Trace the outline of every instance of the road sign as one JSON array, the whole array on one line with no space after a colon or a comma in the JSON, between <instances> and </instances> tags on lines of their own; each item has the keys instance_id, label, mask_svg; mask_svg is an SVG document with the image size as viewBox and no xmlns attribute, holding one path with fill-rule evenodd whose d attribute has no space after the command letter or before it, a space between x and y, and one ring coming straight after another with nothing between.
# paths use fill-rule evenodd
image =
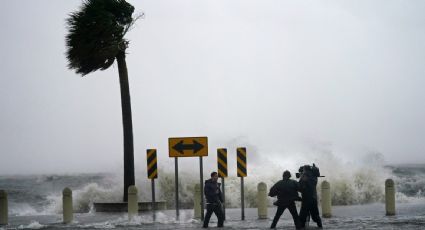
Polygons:
<instances>
[{"instance_id":1,"label":"road sign","mask_svg":"<svg viewBox=\"0 0 425 230\"><path fill-rule=\"evenodd\" d=\"M152 197L152 201L151 205L152 209L153 218L154 222L156 218L155 211L155 181L154 181L157 177L158 179L157 164L157 150L155 149L147 149L147 170L148 178L151 179L151 185L152 193L151 191Z\"/></svg>"},{"instance_id":2,"label":"road sign","mask_svg":"<svg viewBox=\"0 0 425 230\"><path fill-rule=\"evenodd\" d=\"M227 158L227 149L225 148L220 148L218 149L217 150L217 162L218 172L218 176L221 177L222 191L223 201L224 201L222 205L223 207L223 214L224 220L226 219L225 196L225 177L229 176L228 175Z\"/></svg>"},{"instance_id":3,"label":"road sign","mask_svg":"<svg viewBox=\"0 0 425 230\"><path fill-rule=\"evenodd\" d=\"M244 148L237 148L237 176L240 177L246 177L247 175L247 171L246 154L246 148L242 147Z\"/></svg>"},{"instance_id":4,"label":"road sign","mask_svg":"<svg viewBox=\"0 0 425 230\"><path fill-rule=\"evenodd\" d=\"M241 148L237 148L237 176L240 177L241 181L241 219L244 220L245 220L245 215L244 208L245 210L244 199L244 177L248 176L247 175L247 171L246 154L246 148L242 147Z\"/></svg>"},{"instance_id":5,"label":"road sign","mask_svg":"<svg viewBox=\"0 0 425 230\"><path fill-rule=\"evenodd\" d=\"M179 219L179 210L178 173L178 157L199 157L200 167L200 171L201 203L201 220L205 219L204 218L204 210L203 187L203 156L208 156L208 142L207 137L184 137L180 138L169 138L169 157L175 157L175 192L176 214L176 219Z\"/></svg>"},{"instance_id":6,"label":"road sign","mask_svg":"<svg viewBox=\"0 0 425 230\"><path fill-rule=\"evenodd\" d=\"M217 160L218 172L218 176L223 178L228 176L227 158L227 149L225 148L221 148L217 149Z\"/></svg>"},{"instance_id":7,"label":"road sign","mask_svg":"<svg viewBox=\"0 0 425 230\"><path fill-rule=\"evenodd\" d=\"M197 157L208 156L208 142L207 137L184 137L182 138L169 138L169 157Z\"/></svg>"},{"instance_id":8,"label":"road sign","mask_svg":"<svg viewBox=\"0 0 425 230\"><path fill-rule=\"evenodd\" d=\"M147 170L148 178L150 179L154 179L158 177L157 166L157 150L155 149L147 149Z\"/></svg>"}]
</instances>

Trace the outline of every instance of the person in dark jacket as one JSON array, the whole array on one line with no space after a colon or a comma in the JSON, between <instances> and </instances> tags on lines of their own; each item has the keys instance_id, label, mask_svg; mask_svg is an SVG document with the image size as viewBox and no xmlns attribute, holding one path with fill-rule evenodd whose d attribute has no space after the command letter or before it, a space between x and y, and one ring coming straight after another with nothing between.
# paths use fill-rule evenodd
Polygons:
<instances>
[{"instance_id":1,"label":"person in dark jacket","mask_svg":"<svg viewBox=\"0 0 425 230\"><path fill-rule=\"evenodd\" d=\"M277 223L280 217L283 213L286 208L288 208L291 214L296 228L299 229L300 225L299 218L295 204L295 200L296 201L301 199L298 194L299 186L297 181L290 179L291 174L288 170L283 173L283 179L279 181L271 187L270 191L268 195L272 197L277 196L277 201L273 203L278 207L272 223L270 228L276 228Z\"/></svg>"},{"instance_id":2,"label":"person in dark jacket","mask_svg":"<svg viewBox=\"0 0 425 230\"><path fill-rule=\"evenodd\" d=\"M206 228L208 227L208 224L212 214L214 212L217 217L218 221L217 227L223 227L224 218L222 208L222 204L223 200L222 195L220 188L220 183L217 183L218 177L218 176L217 172L213 172L211 173L211 177L210 179L205 181L204 192L206 200L207 211L204 220L203 227Z\"/></svg>"},{"instance_id":3,"label":"person in dark jacket","mask_svg":"<svg viewBox=\"0 0 425 230\"><path fill-rule=\"evenodd\" d=\"M306 165L299 171L302 171L299 182L301 194L302 194L302 200L300 212L300 217L301 227L305 227L307 220L307 216L310 215L313 221L316 222L318 227L322 229L322 221L319 214L318 204L317 197L317 192L316 188L319 175L320 177L320 172L318 168L313 163L313 166Z\"/></svg>"}]
</instances>

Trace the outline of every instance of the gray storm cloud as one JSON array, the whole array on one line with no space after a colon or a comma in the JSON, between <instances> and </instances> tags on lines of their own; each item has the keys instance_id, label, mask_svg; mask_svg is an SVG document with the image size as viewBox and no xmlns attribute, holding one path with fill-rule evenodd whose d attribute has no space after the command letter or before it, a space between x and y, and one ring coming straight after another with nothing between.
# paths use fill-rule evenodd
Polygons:
<instances>
[{"instance_id":1,"label":"gray storm cloud","mask_svg":"<svg viewBox=\"0 0 425 230\"><path fill-rule=\"evenodd\" d=\"M425 111L424 98L425 49L424 16L425 5L422 1L171 1L128 1L146 15L129 34L128 65L133 116L136 167L140 172L145 166L146 148L158 148L159 160L165 165L173 165L167 154L167 138L179 136L209 136L211 158L206 159L207 169L215 168L215 149L221 147L235 148L238 144L253 146L258 154L258 161L275 156L297 159L296 153L312 154L319 148L330 148L335 155L344 159L359 159L358 155L380 152L387 163L424 162ZM65 54L65 18L80 5L79 1L8 1L0 8L1 48L0 89L1 120L0 141L0 174L24 173L122 171L122 131L118 76L116 66L106 71L94 73L82 78L66 68Z\"/></svg>"}]
</instances>

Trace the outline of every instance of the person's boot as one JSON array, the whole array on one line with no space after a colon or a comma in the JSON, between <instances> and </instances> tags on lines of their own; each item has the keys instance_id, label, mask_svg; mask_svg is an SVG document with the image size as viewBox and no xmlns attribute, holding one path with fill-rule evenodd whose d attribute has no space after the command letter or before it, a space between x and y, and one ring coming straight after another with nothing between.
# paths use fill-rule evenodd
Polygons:
<instances>
[{"instance_id":1,"label":"person's boot","mask_svg":"<svg viewBox=\"0 0 425 230\"><path fill-rule=\"evenodd\" d=\"M296 230L304 230L305 229L302 225L301 227L301 223L300 223L296 225L295 226Z\"/></svg>"},{"instance_id":2,"label":"person's boot","mask_svg":"<svg viewBox=\"0 0 425 230\"><path fill-rule=\"evenodd\" d=\"M323 228L322 225L322 221L320 217L317 222L318 229L319 228Z\"/></svg>"},{"instance_id":3,"label":"person's boot","mask_svg":"<svg viewBox=\"0 0 425 230\"><path fill-rule=\"evenodd\" d=\"M217 226L218 228L222 228L224 223L224 218L220 218L218 221Z\"/></svg>"},{"instance_id":4,"label":"person's boot","mask_svg":"<svg viewBox=\"0 0 425 230\"><path fill-rule=\"evenodd\" d=\"M221 221L219 221L217 225L218 228L222 228L224 223Z\"/></svg>"}]
</instances>

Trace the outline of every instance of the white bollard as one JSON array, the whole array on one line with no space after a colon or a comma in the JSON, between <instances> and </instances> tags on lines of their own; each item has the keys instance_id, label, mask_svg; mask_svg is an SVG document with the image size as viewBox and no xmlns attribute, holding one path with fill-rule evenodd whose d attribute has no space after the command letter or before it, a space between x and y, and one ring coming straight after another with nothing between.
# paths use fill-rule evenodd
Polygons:
<instances>
[{"instance_id":1,"label":"white bollard","mask_svg":"<svg viewBox=\"0 0 425 230\"><path fill-rule=\"evenodd\" d=\"M395 188L394 181L391 179L387 179L385 182L385 199L386 215L388 216L395 215Z\"/></svg>"},{"instance_id":2,"label":"white bollard","mask_svg":"<svg viewBox=\"0 0 425 230\"><path fill-rule=\"evenodd\" d=\"M138 191L136 186L132 185L133 186L129 186L128 191L128 215L130 221L134 216L137 216L138 212Z\"/></svg>"},{"instance_id":3,"label":"white bollard","mask_svg":"<svg viewBox=\"0 0 425 230\"><path fill-rule=\"evenodd\" d=\"M197 184L195 185L194 194L194 219L201 219L201 198L202 194L201 193L201 189L199 184Z\"/></svg>"},{"instance_id":4,"label":"white bollard","mask_svg":"<svg viewBox=\"0 0 425 230\"><path fill-rule=\"evenodd\" d=\"M65 188L63 191L63 223L67 224L72 222L73 220L73 207L72 194L72 190L68 188Z\"/></svg>"},{"instance_id":5,"label":"white bollard","mask_svg":"<svg viewBox=\"0 0 425 230\"><path fill-rule=\"evenodd\" d=\"M267 186L264 182L260 182L257 187L257 201L258 215L259 219L267 219L268 213L267 207L268 203L267 194Z\"/></svg>"},{"instance_id":6,"label":"white bollard","mask_svg":"<svg viewBox=\"0 0 425 230\"><path fill-rule=\"evenodd\" d=\"M330 183L326 181L323 181L321 184L321 198L322 216L325 218L329 218L332 216L331 203L331 198Z\"/></svg>"},{"instance_id":7,"label":"white bollard","mask_svg":"<svg viewBox=\"0 0 425 230\"><path fill-rule=\"evenodd\" d=\"M7 225L8 223L8 205L7 194L4 190L0 190L0 225Z\"/></svg>"}]
</instances>

